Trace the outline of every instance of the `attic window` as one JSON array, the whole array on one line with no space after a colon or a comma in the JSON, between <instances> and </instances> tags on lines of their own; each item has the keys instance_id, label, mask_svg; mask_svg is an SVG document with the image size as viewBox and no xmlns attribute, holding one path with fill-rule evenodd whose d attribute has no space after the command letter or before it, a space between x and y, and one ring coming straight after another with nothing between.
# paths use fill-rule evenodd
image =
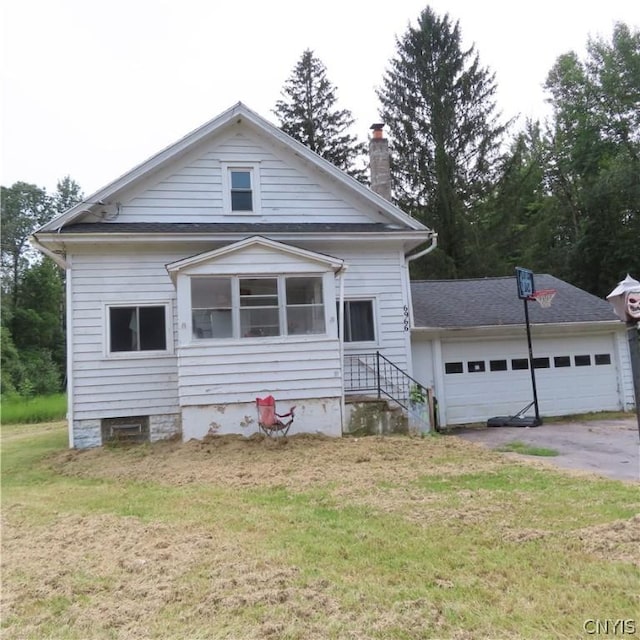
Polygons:
<instances>
[{"instance_id":1,"label":"attic window","mask_svg":"<svg viewBox=\"0 0 640 640\"><path fill-rule=\"evenodd\" d=\"M221 162L223 213L244 214L252 215L260 213L261 205L260 182L260 167L259 162L230 162Z\"/></svg>"},{"instance_id":2,"label":"attic window","mask_svg":"<svg viewBox=\"0 0 640 640\"><path fill-rule=\"evenodd\" d=\"M230 179L231 211L253 211L252 180L252 172L248 169L230 169Z\"/></svg>"}]
</instances>

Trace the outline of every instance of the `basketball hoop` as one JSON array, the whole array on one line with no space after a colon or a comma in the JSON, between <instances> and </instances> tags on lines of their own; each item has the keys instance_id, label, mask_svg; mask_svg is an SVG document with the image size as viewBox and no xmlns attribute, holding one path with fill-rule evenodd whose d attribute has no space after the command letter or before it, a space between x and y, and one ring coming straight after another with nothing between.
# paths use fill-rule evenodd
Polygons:
<instances>
[{"instance_id":1,"label":"basketball hoop","mask_svg":"<svg viewBox=\"0 0 640 640\"><path fill-rule=\"evenodd\" d=\"M529 300L534 300L543 308L550 308L552 301L556 294L556 289L544 289L542 290L536 291L530 296Z\"/></svg>"}]
</instances>

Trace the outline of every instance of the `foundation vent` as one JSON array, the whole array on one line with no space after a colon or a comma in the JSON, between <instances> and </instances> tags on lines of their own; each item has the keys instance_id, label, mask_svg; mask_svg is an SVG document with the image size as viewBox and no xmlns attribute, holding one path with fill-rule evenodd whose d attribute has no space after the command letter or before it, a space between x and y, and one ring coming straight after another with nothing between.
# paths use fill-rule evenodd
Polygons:
<instances>
[{"instance_id":1,"label":"foundation vent","mask_svg":"<svg viewBox=\"0 0 640 640\"><path fill-rule=\"evenodd\" d=\"M112 443L120 444L149 442L149 416L138 416L135 417L104 418L101 422L102 440L103 444Z\"/></svg>"}]
</instances>

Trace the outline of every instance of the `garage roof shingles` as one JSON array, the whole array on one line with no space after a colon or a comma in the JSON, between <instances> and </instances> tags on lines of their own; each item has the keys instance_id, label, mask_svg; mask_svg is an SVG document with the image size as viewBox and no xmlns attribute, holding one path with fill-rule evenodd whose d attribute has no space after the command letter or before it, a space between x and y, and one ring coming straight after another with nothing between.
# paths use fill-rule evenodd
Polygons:
<instances>
[{"instance_id":1,"label":"garage roof shingles","mask_svg":"<svg viewBox=\"0 0 640 640\"><path fill-rule=\"evenodd\" d=\"M484 326L517 325L525 323L523 303L517 296L516 277L481 278L480 279L417 281L411 283L415 328L464 328ZM530 323L535 324L613 321L617 318L608 302L555 277L547 274L535 274L535 290L556 289L557 293L550 308L542 309L537 302L528 302Z\"/></svg>"}]
</instances>

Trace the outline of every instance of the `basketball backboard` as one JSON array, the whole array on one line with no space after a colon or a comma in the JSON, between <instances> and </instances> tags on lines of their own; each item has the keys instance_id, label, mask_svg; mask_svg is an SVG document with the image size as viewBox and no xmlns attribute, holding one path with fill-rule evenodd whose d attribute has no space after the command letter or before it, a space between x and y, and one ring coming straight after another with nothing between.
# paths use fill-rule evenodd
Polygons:
<instances>
[{"instance_id":1,"label":"basketball backboard","mask_svg":"<svg viewBox=\"0 0 640 640\"><path fill-rule=\"evenodd\" d=\"M516 276L518 291L518 297L521 299L529 299L535 291L534 280L534 275L532 271L524 268L516 267Z\"/></svg>"}]
</instances>

